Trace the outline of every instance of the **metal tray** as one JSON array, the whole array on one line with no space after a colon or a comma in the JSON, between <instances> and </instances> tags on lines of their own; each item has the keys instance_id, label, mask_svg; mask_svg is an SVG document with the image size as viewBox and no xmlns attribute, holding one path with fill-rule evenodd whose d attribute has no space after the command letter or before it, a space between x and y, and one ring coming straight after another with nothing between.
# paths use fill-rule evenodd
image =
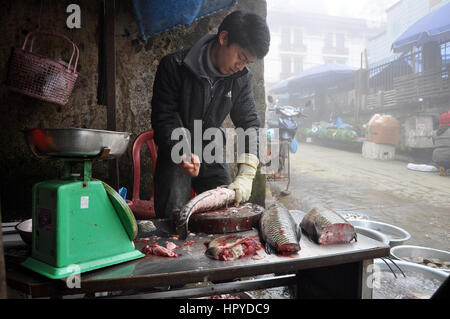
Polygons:
<instances>
[{"instance_id":1,"label":"metal tray","mask_svg":"<svg viewBox=\"0 0 450 319\"><path fill-rule=\"evenodd\" d=\"M34 155L41 157L70 158L108 158L108 159L120 157L126 150L128 145L131 133L101 130L77 128L45 129L35 128L33 129L28 129L24 131L25 137L28 144Z\"/></svg>"}]
</instances>

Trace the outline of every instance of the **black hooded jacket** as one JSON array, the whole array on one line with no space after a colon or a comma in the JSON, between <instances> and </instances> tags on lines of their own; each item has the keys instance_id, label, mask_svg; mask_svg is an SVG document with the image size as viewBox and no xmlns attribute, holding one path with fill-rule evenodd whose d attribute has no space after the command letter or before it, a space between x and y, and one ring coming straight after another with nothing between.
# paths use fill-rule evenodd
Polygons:
<instances>
[{"instance_id":1,"label":"black hooded jacket","mask_svg":"<svg viewBox=\"0 0 450 319\"><path fill-rule=\"evenodd\" d=\"M252 86L252 73L246 68L232 75L218 79L213 85L202 75L195 61L199 47L216 38L214 35L206 35L191 48L183 50L167 55L161 60L156 73L153 90L151 121L152 127L155 133L155 140L160 152L164 152L165 156L170 155L172 147L178 142L170 140L173 129L181 127L175 113L179 112L184 127L190 131L192 136L194 135L194 120L202 120L202 127L203 131L209 128L220 128L229 113L235 127L245 129L252 128L259 129L261 122L256 110ZM252 140L245 145L245 152L251 152L257 155L257 147L250 150L249 145L259 144L256 137L256 141Z\"/></svg>"}]
</instances>

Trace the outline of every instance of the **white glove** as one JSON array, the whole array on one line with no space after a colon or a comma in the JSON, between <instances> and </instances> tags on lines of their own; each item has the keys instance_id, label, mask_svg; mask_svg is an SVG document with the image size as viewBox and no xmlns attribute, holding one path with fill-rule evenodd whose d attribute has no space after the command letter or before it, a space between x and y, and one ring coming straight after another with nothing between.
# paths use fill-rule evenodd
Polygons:
<instances>
[{"instance_id":1,"label":"white glove","mask_svg":"<svg viewBox=\"0 0 450 319\"><path fill-rule=\"evenodd\" d=\"M240 155L238 162L239 163L239 168L238 173L234 180L227 188L235 190L236 194L236 204L239 205L239 203L248 201L251 195L252 190L252 186L253 180L256 174L257 168L259 164L259 159L254 155L249 153L245 153Z\"/></svg>"}]
</instances>

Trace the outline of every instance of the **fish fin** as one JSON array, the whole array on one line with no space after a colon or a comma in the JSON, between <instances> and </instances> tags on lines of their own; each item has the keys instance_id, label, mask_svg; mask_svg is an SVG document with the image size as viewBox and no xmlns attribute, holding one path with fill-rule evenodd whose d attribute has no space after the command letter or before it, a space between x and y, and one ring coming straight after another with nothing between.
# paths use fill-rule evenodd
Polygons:
<instances>
[{"instance_id":1,"label":"fish fin","mask_svg":"<svg viewBox=\"0 0 450 319\"><path fill-rule=\"evenodd\" d=\"M302 234L302 230L300 226L300 224L297 224L296 230L297 234L296 233L297 237L297 241L300 242Z\"/></svg>"},{"instance_id":2,"label":"fish fin","mask_svg":"<svg viewBox=\"0 0 450 319\"><path fill-rule=\"evenodd\" d=\"M207 249L205 253L206 256L213 259L216 259L216 251L218 250L213 247L211 247Z\"/></svg>"},{"instance_id":3,"label":"fish fin","mask_svg":"<svg viewBox=\"0 0 450 319\"><path fill-rule=\"evenodd\" d=\"M319 236L317 232L317 228L316 230L315 224L312 228L312 232L309 237L310 237L310 238L314 243L319 244Z\"/></svg>"},{"instance_id":4,"label":"fish fin","mask_svg":"<svg viewBox=\"0 0 450 319\"><path fill-rule=\"evenodd\" d=\"M268 243L266 241L265 246L265 250L267 254L272 255L272 254L276 253L276 251L274 247Z\"/></svg>"},{"instance_id":5,"label":"fish fin","mask_svg":"<svg viewBox=\"0 0 450 319\"><path fill-rule=\"evenodd\" d=\"M187 224L184 224L180 225L176 225L176 231L179 236L179 238L183 240L187 238L188 234L188 229Z\"/></svg>"}]
</instances>

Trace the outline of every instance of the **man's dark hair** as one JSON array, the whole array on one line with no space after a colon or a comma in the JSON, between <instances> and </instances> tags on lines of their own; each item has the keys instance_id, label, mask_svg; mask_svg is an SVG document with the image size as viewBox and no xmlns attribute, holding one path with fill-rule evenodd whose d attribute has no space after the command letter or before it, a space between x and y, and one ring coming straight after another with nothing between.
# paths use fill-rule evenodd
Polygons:
<instances>
[{"instance_id":1,"label":"man's dark hair","mask_svg":"<svg viewBox=\"0 0 450 319\"><path fill-rule=\"evenodd\" d=\"M259 59L261 59L265 57L269 50L270 42L270 32L265 20L260 16L256 14L240 11L235 11L225 17L218 29L218 35L223 31L228 31L228 46L234 43L247 50Z\"/></svg>"}]
</instances>

